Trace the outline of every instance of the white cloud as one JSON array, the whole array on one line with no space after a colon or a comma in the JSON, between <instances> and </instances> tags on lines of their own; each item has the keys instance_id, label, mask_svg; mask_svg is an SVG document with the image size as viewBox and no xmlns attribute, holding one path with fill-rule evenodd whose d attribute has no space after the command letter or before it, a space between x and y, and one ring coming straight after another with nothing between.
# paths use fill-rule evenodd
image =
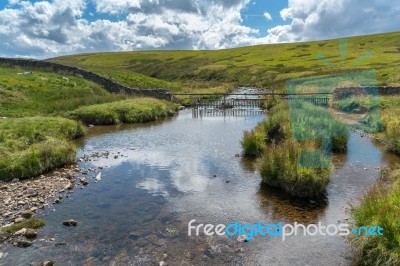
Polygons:
<instances>
[{"instance_id":1,"label":"white cloud","mask_svg":"<svg viewBox=\"0 0 400 266\"><path fill-rule=\"evenodd\" d=\"M279 42L286 41L300 41L341 37L389 31L395 31L400 29L400 2L388 0L369 0L365 1L347 0L339 0L335 1L325 0L289 0L289 6L280 12L282 19L286 21L291 20L290 25L278 26L268 30L268 37Z\"/></svg>"},{"instance_id":2,"label":"white cloud","mask_svg":"<svg viewBox=\"0 0 400 266\"><path fill-rule=\"evenodd\" d=\"M273 20L271 15L269 15L271 14L267 12L263 12L265 13L263 14L265 18L269 21L272 21Z\"/></svg>"},{"instance_id":3,"label":"white cloud","mask_svg":"<svg viewBox=\"0 0 400 266\"><path fill-rule=\"evenodd\" d=\"M289 0L289 6L280 12L282 19L286 20L287 25L279 25L268 30L265 37L255 37L259 31L243 25L241 14L245 6L251 2L247 0L82 0L44 0L33 3L28 1L8 0L9 6L0 11L0 54L8 56L21 56L48 57L72 53L100 51L118 51L148 49L215 49L264 43L309 40L378 32L399 30L400 20L400 2L385 0L369 0L360 2L355 0ZM113 16L116 21L100 19L90 15L91 10L85 11L89 1L94 5L97 13ZM263 16L270 21L272 17L267 11Z\"/></svg>"},{"instance_id":4,"label":"white cloud","mask_svg":"<svg viewBox=\"0 0 400 266\"><path fill-rule=\"evenodd\" d=\"M19 3L21 1L19 0L8 0L8 4L11 5L15 5Z\"/></svg>"}]
</instances>

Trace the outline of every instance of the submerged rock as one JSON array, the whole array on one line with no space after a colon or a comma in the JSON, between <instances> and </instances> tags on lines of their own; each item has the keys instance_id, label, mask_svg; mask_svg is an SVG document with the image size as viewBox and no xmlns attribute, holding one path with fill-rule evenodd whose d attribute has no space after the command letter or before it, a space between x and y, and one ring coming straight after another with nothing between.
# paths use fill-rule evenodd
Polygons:
<instances>
[{"instance_id":1,"label":"submerged rock","mask_svg":"<svg viewBox=\"0 0 400 266\"><path fill-rule=\"evenodd\" d=\"M42 262L38 265L41 266L51 266L55 265L55 261L53 260L46 260Z\"/></svg>"},{"instance_id":2,"label":"submerged rock","mask_svg":"<svg viewBox=\"0 0 400 266\"><path fill-rule=\"evenodd\" d=\"M67 220L63 221L63 225L68 226L77 226L78 222L74 220L70 219L71 220Z\"/></svg>"},{"instance_id":3,"label":"submerged rock","mask_svg":"<svg viewBox=\"0 0 400 266\"><path fill-rule=\"evenodd\" d=\"M32 246L33 243L31 241L25 240L17 240L17 242L14 242L14 245L21 248L26 248Z\"/></svg>"}]
</instances>

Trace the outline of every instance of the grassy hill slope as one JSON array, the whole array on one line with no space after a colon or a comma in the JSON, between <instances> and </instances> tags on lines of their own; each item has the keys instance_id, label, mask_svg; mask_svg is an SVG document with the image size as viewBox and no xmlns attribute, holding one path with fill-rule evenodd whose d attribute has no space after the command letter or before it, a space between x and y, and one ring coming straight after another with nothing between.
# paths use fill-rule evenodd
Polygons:
<instances>
[{"instance_id":1,"label":"grassy hill slope","mask_svg":"<svg viewBox=\"0 0 400 266\"><path fill-rule=\"evenodd\" d=\"M286 79L304 76L326 74L359 69L373 69L377 71L377 77L380 84L400 85L400 32L396 32L347 38L347 49L340 49L339 40L332 40L298 43L262 45L223 50L205 51L151 51L129 52L98 53L74 55L49 59L49 61L80 67L106 76L110 76L117 81L132 87L162 87L175 89L180 86L188 86L188 81L203 82L215 82L234 83L240 85L265 86L273 86L281 89ZM372 55L363 60L366 53ZM329 60L332 67L328 65L325 60ZM341 50L346 52L342 57Z\"/></svg>"}]
</instances>

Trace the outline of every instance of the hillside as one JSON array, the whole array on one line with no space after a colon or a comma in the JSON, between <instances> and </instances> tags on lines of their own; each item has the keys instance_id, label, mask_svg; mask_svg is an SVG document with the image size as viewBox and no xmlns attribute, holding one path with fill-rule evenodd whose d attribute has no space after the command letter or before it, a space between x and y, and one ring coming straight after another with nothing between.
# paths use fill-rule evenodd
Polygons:
<instances>
[{"instance_id":1,"label":"hillside","mask_svg":"<svg viewBox=\"0 0 400 266\"><path fill-rule=\"evenodd\" d=\"M19 117L41 115L64 115L67 111L71 111L81 106L86 105L110 102L128 98L124 95L117 95L110 93L99 85L76 76L58 74L45 71L34 71L1 65L0 70L0 116L5 117Z\"/></svg>"},{"instance_id":2,"label":"hillside","mask_svg":"<svg viewBox=\"0 0 400 266\"><path fill-rule=\"evenodd\" d=\"M237 85L245 85L282 88L285 80L296 77L332 73L360 69L376 69L379 85L400 85L400 32L396 32L347 38L347 45L340 45L340 40L332 40L297 43L262 45L223 50L207 51L148 51L81 54L48 59L50 61L83 68L112 78L118 82L131 87L142 87L149 88L163 87L178 91L177 88L188 87L189 81L199 83L210 82L233 83Z\"/></svg>"}]
</instances>

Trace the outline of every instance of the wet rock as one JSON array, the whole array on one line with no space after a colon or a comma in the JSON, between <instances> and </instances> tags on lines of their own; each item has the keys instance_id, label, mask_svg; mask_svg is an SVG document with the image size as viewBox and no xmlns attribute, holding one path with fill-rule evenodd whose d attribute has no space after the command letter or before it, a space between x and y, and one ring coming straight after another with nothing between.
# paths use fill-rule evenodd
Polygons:
<instances>
[{"instance_id":1,"label":"wet rock","mask_svg":"<svg viewBox=\"0 0 400 266\"><path fill-rule=\"evenodd\" d=\"M236 155L235 153L235 157L240 157L240 154L238 152Z\"/></svg>"},{"instance_id":2,"label":"wet rock","mask_svg":"<svg viewBox=\"0 0 400 266\"><path fill-rule=\"evenodd\" d=\"M17 240L15 243L14 241L14 245L21 248L26 248L32 246L33 243L31 241L25 240Z\"/></svg>"},{"instance_id":3,"label":"wet rock","mask_svg":"<svg viewBox=\"0 0 400 266\"><path fill-rule=\"evenodd\" d=\"M25 234L27 230L26 228L23 228L13 234L16 236L18 236L25 235Z\"/></svg>"},{"instance_id":4,"label":"wet rock","mask_svg":"<svg viewBox=\"0 0 400 266\"><path fill-rule=\"evenodd\" d=\"M63 221L63 225L68 226L77 226L78 222L74 220L70 219L71 220L67 220Z\"/></svg>"},{"instance_id":5,"label":"wet rock","mask_svg":"<svg viewBox=\"0 0 400 266\"><path fill-rule=\"evenodd\" d=\"M27 197L29 198L36 197L40 194L36 191L34 190L30 190L32 191L28 191Z\"/></svg>"},{"instance_id":6,"label":"wet rock","mask_svg":"<svg viewBox=\"0 0 400 266\"><path fill-rule=\"evenodd\" d=\"M21 215L22 217L26 219L27 219L31 218L34 214L32 211L28 210L24 211L21 213Z\"/></svg>"},{"instance_id":7,"label":"wet rock","mask_svg":"<svg viewBox=\"0 0 400 266\"><path fill-rule=\"evenodd\" d=\"M80 183L85 186L87 186L89 184L87 180L84 178L80 178Z\"/></svg>"},{"instance_id":8,"label":"wet rock","mask_svg":"<svg viewBox=\"0 0 400 266\"><path fill-rule=\"evenodd\" d=\"M130 233L128 237L128 238L132 240L136 240L140 238L141 236L140 232L139 232L134 231Z\"/></svg>"},{"instance_id":9,"label":"wet rock","mask_svg":"<svg viewBox=\"0 0 400 266\"><path fill-rule=\"evenodd\" d=\"M102 177L101 171L95 178L95 180L100 181L101 179L101 175Z\"/></svg>"},{"instance_id":10,"label":"wet rock","mask_svg":"<svg viewBox=\"0 0 400 266\"><path fill-rule=\"evenodd\" d=\"M118 155L116 155L115 154L114 159L118 159Z\"/></svg>"},{"instance_id":11,"label":"wet rock","mask_svg":"<svg viewBox=\"0 0 400 266\"><path fill-rule=\"evenodd\" d=\"M65 188L67 190L72 190L74 187L75 186L71 183L73 182L69 182Z\"/></svg>"},{"instance_id":12,"label":"wet rock","mask_svg":"<svg viewBox=\"0 0 400 266\"><path fill-rule=\"evenodd\" d=\"M25 236L27 239L32 240L36 238L37 236L37 231L33 229L29 229L31 228L27 229L26 228Z\"/></svg>"},{"instance_id":13,"label":"wet rock","mask_svg":"<svg viewBox=\"0 0 400 266\"><path fill-rule=\"evenodd\" d=\"M49 260L46 260L40 263L39 266L53 266L55 265L55 261L53 260L47 259Z\"/></svg>"},{"instance_id":14,"label":"wet rock","mask_svg":"<svg viewBox=\"0 0 400 266\"><path fill-rule=\"evenodd\" d=\"M245 235L241 235L236 239L240 242L248 242L248 237Z\"/></svg>"}]
</instances>

